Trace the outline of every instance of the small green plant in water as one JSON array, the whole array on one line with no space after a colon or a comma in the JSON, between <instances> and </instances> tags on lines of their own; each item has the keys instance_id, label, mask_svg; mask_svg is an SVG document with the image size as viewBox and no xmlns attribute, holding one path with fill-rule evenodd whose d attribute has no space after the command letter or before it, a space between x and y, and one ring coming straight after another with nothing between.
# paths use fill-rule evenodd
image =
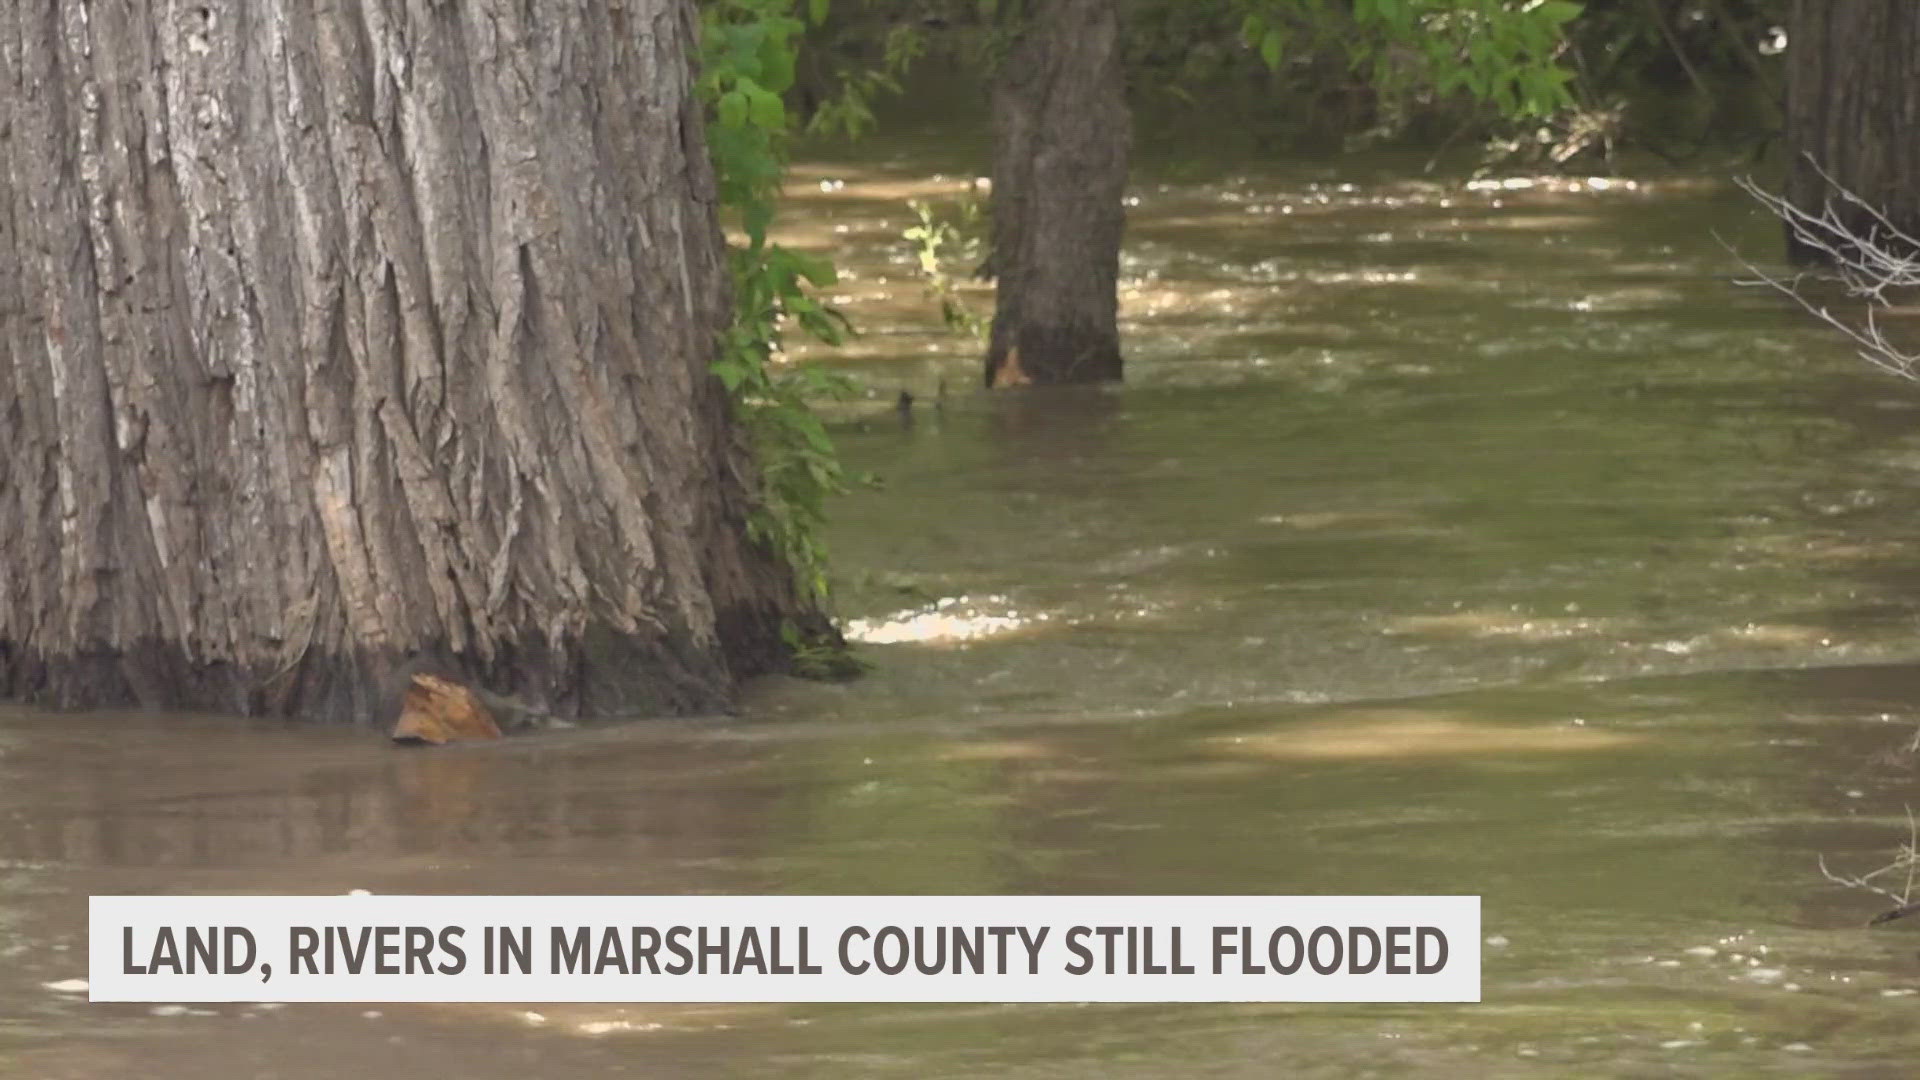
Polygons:
<instances>
[{"instance_id":1,"label":"small green plant in water","mask_svg":"<svg viewBox=\"0 0 1920 1080\"><path fill-rule=\"evenodd\" d=\"M961 293L954 266L959 265L964 276L974 272L966 267L980 267L987 242L986 216L980 200L969 193L950 207L938 207L921 200L910 200L908 204L917 221L902 233L916 257L916 267L931 299L938 303L946 329L984 341L990 323L968 305Z\"/></svg>"}]
</instances>

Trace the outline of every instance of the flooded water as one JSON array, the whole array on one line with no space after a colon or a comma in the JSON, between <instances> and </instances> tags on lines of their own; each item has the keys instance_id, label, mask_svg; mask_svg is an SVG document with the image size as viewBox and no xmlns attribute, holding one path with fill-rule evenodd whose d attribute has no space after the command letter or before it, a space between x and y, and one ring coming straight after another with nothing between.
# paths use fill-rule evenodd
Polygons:
<instances>
[{"instance_id":1,"label":"flooded water","mask_svg":"<svg viewBox=\"0 0 1920 1080\"><path fill-rule=\"evenodd\" d=\"M980 392L974 346L942 331L911 273L906 197L950 198L972 181L923 149L802 168L791 237L836 252L851 271L836 293L867 334L834 363L873 391L838 424L846 457L874 479L839 505L833 541L844 612L876 671L853 685L762 684L741 717L582 730L451 752L397 752L369 733L207 718L0 714L0 1076L787 1076L822 1077L1902 1076L1920 1047L1920 955L1911 928L1862 929L1885 901L1824 882L1816 861L1856 874L1888 862L1907 838L1920 716L1919 391L1874 374L1770 295L1733 287L1726 241L1765 255L1776 235L1732 190L1704 181L1429 183L1376 163L1137 185L1123 284L1130 382L1114 389ZM94 1006L45 986L85 974L84 894L341 891L413 893L1471 893L1485 896L1484 1004L1456 1006L207 1006ZM891 406L901 388L919 399L910 425Z\"/></svg>"}]
</instances>

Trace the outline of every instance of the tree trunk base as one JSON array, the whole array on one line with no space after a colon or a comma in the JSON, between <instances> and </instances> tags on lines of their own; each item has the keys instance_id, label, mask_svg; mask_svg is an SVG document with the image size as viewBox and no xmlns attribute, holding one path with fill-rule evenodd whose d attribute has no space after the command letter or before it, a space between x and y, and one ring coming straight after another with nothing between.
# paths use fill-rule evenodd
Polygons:
<instances>
[{"instance_id":1,"label":"tree trunk base","mask_svg":"<svg viewBox=\"0 0 1920 1080\"><path fill-rule=\"evenodd\" d=\"M150 640L124 652L52 657L0 641L0 697L47 708L88 710L130 707L259 715L298 715L373 726L393 724L412 674L425 670L523 701L545 713L564 718L630 718L728 712L738 679L783 670L790 664L786 648L774 634L750 632L733 638L726 661L712 659L710 650L601 629L558 650L499 657L489 663L443 650L371 651L303 658L294 665L205 663L184 655L176 646ZM722 628L740 634L752 620L741 616Z\"/></svg>"},{"instance_id":2,"label":"tree trunk base","mask_svg":"<svg viewBox=\"0 0 1920 1080\"><path fill-rule=\"evenodd\" d=\"M1028 325L1018 329L1016 344L989 352L985 381L990 388L1024 385L1058 385L1122 380L1123 360L1116 334L1110 330Z\"/></svg>"}]
</instances>

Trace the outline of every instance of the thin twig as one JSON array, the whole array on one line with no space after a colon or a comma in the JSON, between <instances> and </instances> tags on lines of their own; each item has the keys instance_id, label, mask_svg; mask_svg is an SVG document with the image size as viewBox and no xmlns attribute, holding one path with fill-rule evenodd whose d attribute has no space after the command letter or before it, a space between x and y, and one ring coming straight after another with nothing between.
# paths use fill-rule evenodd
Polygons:
<instances>
[{"instance_id":1,"label":"thin twig","mask_svg":"<svg viewBox=\"0 0 1920 1080\"><path fill-rule=\"evenodd\" d=\"M1824 855L1818 855L1817 859L1822 875L1831 882L1849 888L1870 891L1891 900L1897 904L1907 904L1907 898L1881 886L1872 883L1871 879L1887 871L1900 868L1897 863L1882 867L1865 875L1842 875L1834 873L1824 862Z\"/></svg>"},{"instance_id":2,"label":"thin twig","mask_svg":"<svg viewBox=\"0 0 1920 1080\"><path fill-rule=\"evenodd\" d=\"M1888 291L1920 287L1920 240L1896 226L1884 213L1841 184L1809 155L1808 163L1840 201L1828 197L1817 212L1810 212L1742 177L1735 183L1784 222L1798 243L1824 257L1849 296L1863 300L1867 306L1863 320L1846 320L1806 297L1800 289L1805 273L1786 278L1767 272L1734 250L1724 239L1719 240L1752 276L1735 282L1743 286L1765 285L1790 297L1805 310L1854 341L1859 357L1881 370L1908 380L1920 381L1920 353L1907 351L1891 342L1880 322L1879 311L1891 307ZM1869 220L1864 236L1860 227L1861 213Z\"/></svg>"},{"instance_id":3,"label":"thin twig","mask_svg":"<svg viewBox=\"0 0 1920 1080\"><path fill-rule=\"evenodd\" d=\"M1920 871L1920 825L1911 806L1906 806L1906 814L1909 826L1909 840L1900 850L1894 861L1877 869L1861 875L1843 875L1834 873L1826 864L1823 855L1817 856L1819 868L1826 879L1844 887L1872 892L1892 901L1897 906L1874 917L1867 925L1872 926L1895 920L1920 911L1920 903L1912 899L1916 882L1916 873ZM1906 871L1905 888L1898 893L1875 883L1874 879L1897 870Z\"/></svg>"}]
</instances>

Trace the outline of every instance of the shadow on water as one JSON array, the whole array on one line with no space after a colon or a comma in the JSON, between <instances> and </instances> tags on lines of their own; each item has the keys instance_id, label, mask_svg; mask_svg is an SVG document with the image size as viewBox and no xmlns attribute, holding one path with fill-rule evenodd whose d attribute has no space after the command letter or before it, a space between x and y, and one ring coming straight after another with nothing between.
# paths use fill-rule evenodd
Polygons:
<instances>
[{"instance_id":1,"label":"shadow on water","mask_svg":"<svg viewBox=\"0 0 1920 1080\"><path fill-rule=\"evenodd\" d=\"M452 752L396 752L370 734L193 717L0 715L0 1072L9 1075L900 1076L1903 1075L1914 1050L1920 963L1909 929L1862 930L1879 901L1826 884L1816 859L1855 874L1887 861L1904 838L1916 774L1915 555L1915 400L1765 296L1733 288L1717 233L1768 251L1772 227L1714 184L1511 180L1464 188L1313 170L1138 188L1122 289L1132 377L1125 388L986 394L971 344L944 335L909 273L904 198L958 191L905 165L815 164L802 169L795 242L833 248L848 268L839 300L868 334L836 363L874 391L836 424L850 463L881 481L842 500L833 537L844 611L877 670L851 686L765 682L740 717L558 733ZM1477 1006L941 1007L92 1007L44 986L83 973L86 893L346 892L1476 893L1486 897L1485 1003ZM909 426L891 408L901 388L920 401Z\"/></svg>"}]
</instances>

